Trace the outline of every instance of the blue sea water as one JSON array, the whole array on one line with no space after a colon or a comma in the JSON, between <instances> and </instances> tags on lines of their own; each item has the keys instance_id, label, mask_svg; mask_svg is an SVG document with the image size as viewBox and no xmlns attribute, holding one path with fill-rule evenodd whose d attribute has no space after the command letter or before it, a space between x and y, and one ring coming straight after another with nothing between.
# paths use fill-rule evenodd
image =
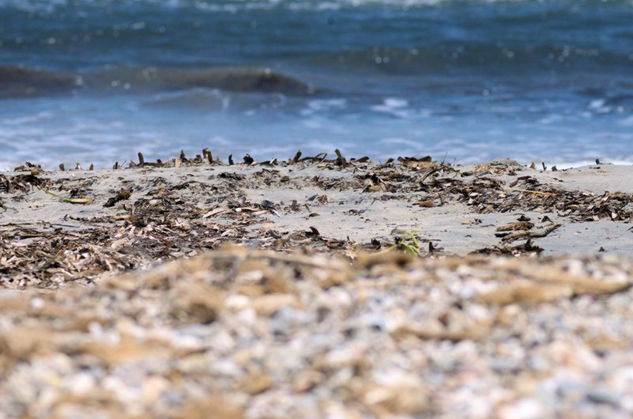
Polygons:
<instances>
[{"instance_id":1,"label":"blue sea water","mask_svg":"<svg viewBox=\"0 0 633 419\"><path fill-rule=\"evenodd\" d=\"M43 163L49 168L77 162L105 167L134 158L139 150L149 159L174 157L182 148L191 155L206 147L222 158L249 153L258 159L274 157L287 158L300 149L305 155L341 149L345 154L380 159L401 155L428 155L449 162L478 162L508 156L523 162L542 159L549 164L577 164L598 159L633 163L633 1L337 0L0 0L0 168L7 169L26 160ZM15 66L41 71L26 80L2 76L2 65L15 73ZM60 88L45 77L72 79L72 86ZM280 82L267 83L269 72Z\"/></svg>"}]
</instances>

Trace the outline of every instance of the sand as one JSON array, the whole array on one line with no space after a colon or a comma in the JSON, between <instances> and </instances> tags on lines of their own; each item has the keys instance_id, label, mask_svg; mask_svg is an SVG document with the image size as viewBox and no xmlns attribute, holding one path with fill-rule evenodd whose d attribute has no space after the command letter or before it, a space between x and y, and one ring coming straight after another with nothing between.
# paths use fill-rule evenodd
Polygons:
<instances>
[{"instance_id":1,"label":"sand","mask_svg":"<svg viewBox=\"0 0 633 419\"><path fill-rule=\"evenodd\" d=\"M546 216L561 227L544 238L533 239L534 243L543 248L544 255L564 253L593 254L601 249L625 256L633 251L633 233L628 230L630 219L614 222L600 214L597 220L574 220L552 205L532 208L515 208L483 213L465 200L459 200L439 187L427 192L409 187L426 173L424 168L417 170L379 168L375 165L359 164L345 168L333 167L321 168L314 164L299 164L284 167L240 166L214 166L202 165L174 168L140 168L125 170L51 172L42 175L66 191L79 187L85 196L95 200L91 205L72 205L54 198L35 188L16 200L5 193L2 226L17 225L41 230L44 223L53 227L81 231L92 226L75 218L113 217L127 213L122 207L132 207L137 200L150 196L156 182L169 186L187 184L200 186L204 193L200 193L185 186L175 193L187 202L182 205L210 211L232 200L235 206L254 207L267 200L275 209L254 218L247 228L253 234L269 229L281 232L306 231L316 226L322 237L368 245L373 239L391 243L398 232L415 231L419 238L449 254L464 255L479 249L501 245L501 240L495 236L497 228L517 220L522 215L531 219L539 227L547 224L538 221ZM485 172L468 176L462 174L474 172L475 166L454 166L455 172L438 174L438 178L455 179L465 183L491 177L507 185L519 177L528 176L543 184L544 189L552 188L580 193L590 193L597 197L609 192L633 193L633 183L629 182L633 167L602 164L552 172L520 167L511 176L504 172L490 175ZM381 171L396 172L410 177L392 183L398 187L392 191L366 191L369 181L362 178ZM122 188L133 189L130 199L112 207L104 208L104 203ZM232 211L205 218L209 223L230 224ZM415 204L422 201L431 201L434 207L423 207ZM294 200L297 210L286 209ZM239 180L230 179L233 174L243 178ZM287 182L279 182L284 177L290 178Z\"/></svg>"},{"instance_id":2,"label":"sand","mask_svg":"<svg viewBox=\"0 0 633 419\"><path fill-rule=\"evenodd\" d=\"M178 158L163 165L101 171L79 170L44 172L32 166L0 174L0 340L0 410L10 417L327 417L601 417L627 417L633 414L631 305L633 290L631 175L633 168L606 164L555 171L531 169L510 160L467 166L448 166L427 160L401 159L385 164L334 158L230 165Z\"/></svg>"}]
</instances>

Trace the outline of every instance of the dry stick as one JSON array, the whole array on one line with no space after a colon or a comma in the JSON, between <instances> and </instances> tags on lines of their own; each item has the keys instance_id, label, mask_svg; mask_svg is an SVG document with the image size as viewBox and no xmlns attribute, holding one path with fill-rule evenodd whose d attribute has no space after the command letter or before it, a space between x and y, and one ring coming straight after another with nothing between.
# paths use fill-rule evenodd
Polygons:
<instances>
[{"instance_id":1,"label":"dry stick","mask_svg":"<svg viewBox=\"0 0 633 419\"><path fill-rule=\"evenodd\" d=\"M519 239L526 238L532 239L533 238L541 238L545 237L555 230L562 226L562 224L555 224L551 226L540 232L535 232L525 231L508 235L501 240L504 242L512 242Z\"/></svg>"},{"instance_id":2,"label":"dry stick","mask_svg":"<svg viewBox=\"0 0 633 419\"><path fill-rule=\"evenodd\" d=\"M206 148L204 148L203 151L204 156L207 158L209 164L213 164L213 157L211 151L210 151Z\"/></svg>"},{"instance_id":3,"label":"dry stick","mask_svg":"<svg viewBox=\"0 0 633 419\"><path fill-rule=\"evenodd\" d=\"M425 173L425 174L420 180L419 182L420 184L424 183L425 180L431 175L439 171L439 168L435 168Z\"/></svg>"},{"instance_id":4,"label":"dry stick","mask_svg":"<svg viewBox=\"0 0 633 419\"><path fill-rule=\"evenodd\" d=\"M540 195L551 196L555 196L559 195L559 192L553 192L537 191L524 189L516 188L511 188L507 187L506 190L521 192L527 193L531 193Z\"/></svg>"},{"instance_id":5,"label":"dry stick","mask_svg":"<svg viewBox=\"0 0 633 419\"><path fill-rule=\"evenodd\" d=\"M346 160L343 156L339 149L335 149L335 153L337 156L337 164L344 167L348 164Z\"/></svg>"}]
</instances>

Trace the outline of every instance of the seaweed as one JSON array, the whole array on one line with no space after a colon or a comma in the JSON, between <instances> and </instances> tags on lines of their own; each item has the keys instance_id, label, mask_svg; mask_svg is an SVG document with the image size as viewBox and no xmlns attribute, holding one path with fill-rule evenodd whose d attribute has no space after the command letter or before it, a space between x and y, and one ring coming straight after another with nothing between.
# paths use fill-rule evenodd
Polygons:
<instances>
[{"instance_id":1,"label":"seaweed","mask_svg":"<svg viewBox=\"0 0 633 419\"><path fill-rule=\"evenodd\" d=\"M480 249L475 253L493 255L539 255L543 249L534 243L560 228L562 221L582 222L606 219L616 222L630 222L633 211L631 194L607 192L600 194L560 189L551 184L542 184L532 175L519 173L525 169L510 162L491 162L470 172L427 158L404 157L377 165L364 158L346 158L338 151L334 159L327 159L326 153L306 157L299 151L291 159L260 162L248 155L232 168L218 171L215 166L221 165L206 148L200 155L189 159L182 150L179 158L151 163L139 152L137 169L143 168L143 184L132 185L121 176L121 185L106 196L97 196L92 188L99 176L50 176L35 164L25 163L18 172L0 174L1 210L6 211L9 206L7 199L24 200L34 191L41 190L65 203L86 204L102 199L103 207L113 209L94 216L72 215L65 217L72 225L2 225L2 257L18 262L3 267L0 276L5 286L29 286L54 287L66 281L92 282L106 273L140 268L156 262L194 255L231 241L258 248L286 252L299 249L306 253L325 252L355 259L358 252L391 249L426 258L442 257L445 253L437 240L417 236L415 231L402 232L392 237L377 237L362 243L327 236L319 224L293 231L281 231L274 228L274 217L297 213L307 220L315 220L339 200L333 198L334 191L361 193L368 203L398 199L424 209L455 203L465 204L474 214L537 211L544 213L539 221L520 216L515 222L499 226L494 233L499 240L498 245ZM274 202L269 199L249 200L242 191L276 187L293 189L312 188L319 190L304 201L292 198L286 202ZM183 176L182 181L168 181L152 170L153 167L171 168L186 167L206 167L205 176L194 180ZM344 214L364 218L364 209L351 207ZM301 169L312 166L323 171L303 176ZM279 170L292 165L293 173L290 177ZM481 225L481 221L468 222L474 229ZM128 170L117 164L117 170Z\"/></svg>"}]
</instances>

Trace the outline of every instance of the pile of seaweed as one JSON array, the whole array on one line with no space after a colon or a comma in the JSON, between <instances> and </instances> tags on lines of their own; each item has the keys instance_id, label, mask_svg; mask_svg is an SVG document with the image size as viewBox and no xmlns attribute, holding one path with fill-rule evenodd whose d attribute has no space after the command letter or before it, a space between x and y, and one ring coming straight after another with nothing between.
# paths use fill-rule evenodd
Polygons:
<instances>
[{"instance_id":1,"label":"pile of seaweed","mask_svg":"<svg viewBox=\"0 0 633 419\"><path fill-rule=\"evenodd\" d=\"M422 207L436 207L458 202L467 205L474 213L505 213L515 211L537 211L554 213L573 222L607 219L617 222L630 222L633 212L630 194L606 192L598 195L582 191L571 191L540 183L524 166L512 161L492 162L469 171L426 157L421 158L403 157L376 164L366 157L346 159L338 149L332 159L325 153L314 156L303 156L301 152L287 160L274 159L260 162L247 154L238 164L230 155L226 164L205 148L201 154L188 158L183 151L179 157L166 161L147 162L139 152L138 162L130 162L127 169L115 162L114 170L140 170L146 172L203 166L224 167L235 166L255 168L246 174L227 171L216 171L211 183L194 180L173 183L160 176L154 176L142 185L122 182L123 186L106 197L93 196L92 185L99 180L99 174L79 178L49 175L35 164L26 163L11 173L0 174L0 211L6 210L3 200L23 200L34 191L41 190L69 205L99 205L114 211L98 216L67 216L74 227L47 224L46 219L37 225L0 224L0 283L6 287L55 287L67 282L90 283L105 273L133 270L155 263L195 255L203 251L215 249L227 242L240 243L253 248L286 252L298 250L307 255L318 252L345 256L352 261L358 252L383 251L394 248L423 257L443 257L443 252L429 244L426 250L415 237L394 237L390 244L375 240L365 243L323 237L316 226L304 231L279 232L271 228L262 229L255 226L265 218L299 210L301 205L295 201L282 205L269 201L253 202L247 199L241 189L264 187L315 187L325 191L358 191L376 200L404 199ZM526 216L498 229L499 246L481 249L475 253L511 255L538 254L542 249L532 243L533 239L543 237L560 227L545 215L537 224ZM329 176L289 176L280 172L279 167L302 167L315 166ZM329 200L326 194L314 196L314 202ZM72 173L60 165L60 171Z\"/></svg>"}]
</instances>

